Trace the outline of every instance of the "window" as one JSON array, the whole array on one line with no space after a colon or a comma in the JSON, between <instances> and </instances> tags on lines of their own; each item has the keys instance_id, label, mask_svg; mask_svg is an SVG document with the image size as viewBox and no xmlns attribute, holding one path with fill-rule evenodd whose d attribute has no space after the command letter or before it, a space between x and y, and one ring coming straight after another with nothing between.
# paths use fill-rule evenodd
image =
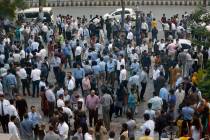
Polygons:
<instances>
[{"instance_id":1,"label":"window","mask_svg":"<svg viewBox=\"0 0 210 140\"><path fill-rule=\"evenodd\" d=\"M122 11L118 11L114 13L113 12L112 16L118 15L122 15L121 14Z\"/></svg>"},{"instance_id":2,"label":"window","mask_svg":"<svg viewBox=\"0 0 210 140\"><path fill-rule=\"evenodd\" d=\"M25 17L28 18L29 18L33 19L38 17L38 12L33 12L35 13L25 13Z\"/></svg>"},{"instance_id":3,"label":"window","mask_svg":"<svg viewBox=\"0 0 210 140\"><path fill-rule=\"evenodd\" d=\"M126 10L125 9L125 14L130 14L130 11Z\"/></svg>"}]
</instances>

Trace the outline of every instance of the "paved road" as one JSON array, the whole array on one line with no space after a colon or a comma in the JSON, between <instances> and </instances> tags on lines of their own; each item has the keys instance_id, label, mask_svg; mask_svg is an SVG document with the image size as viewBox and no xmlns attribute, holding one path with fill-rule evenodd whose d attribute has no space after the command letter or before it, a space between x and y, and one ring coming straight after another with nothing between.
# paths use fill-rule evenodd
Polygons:
<instances>
[{"instance_id":1,"label":"paved road","mask_svg":"<svg viewBox=\"0 0 210 140\"><path fill-rule=\"evenodd\" d=\"M94 15L98 14L99 15L103 15L108 12L110 12L116 9L121 7L110 6L106 6L106 7L101 6L99 7L53 7L54 16L58 15L59 14L65 14L63 15L69 14L75 16L81 16L86 15L84 16L89 17L90 15ZM147 13L150 11L152 11L155 18L156 16L159 20L164 12L166 15L167 16L171 16L177 13L178 14L180 15L183 14L186 10L188 13L193 11L193 10L197 8L194 6L139 6L140 10ZM137 7L130 7L135 9Z\"/></svg>"},{"instance_id":2,"label":"paved road","mask_svg":"<svg viewBox=\"0 0 210 140\"><path fill-rule=\"evenodd\" d=\"M93 15L97 15L95 14L101 15L105 14L107 12L113 11L113 10L117 8L118 7L55 7L57 8L53 8L54 16L61 14L65 15L68 14L75 16L80 16L84 15L87 17L92 14ZM163 13L166 13L166 16L171 16L177 13L180 15L184 13L185 11L190 12L194 10L195 8L196 7L188 6L177 6L179 7L173 6L141 6L140 9L145 12L148 13L146 12L152 11L155 18L160 19ZM126 119L124 115L122 118L113 118L113 120L111 124L111 129L115 131L119 137L119 133L121 128L121 124L124 122L126 122ZM137 122L137 127L140 127L143 122L144 122L142 118L143 118L143 113L147 106L146 102L139 105L138 106L138 113L135 117L135 118ZM145 95L145 99L148 100L152 95L153 90L153 86L152 81L148 81L150 82L148 83ZM28 100L29 105L33 105L38 106L38 111L40 111L41 113L40 106L40 99L35 98L27 97L27 102ZM50 81L54 80L54 77L51 72L50 77ZM47 119L45 118L44 117L43 122L47 122ZM102 113L100 110L100 114Z\"/></svg>"},{"instance_id":3,"label":"paved road","mask_svg":"<svg viewBox=\"0 0 210 140\"><path fill-rule=\"evenodd\" d=\"M54 9L53 7L54 16L61 14L64 15L69 14L75 16L81 16L85 15L87 17L92 14L93 15L97 15L95 14L101 15L106 14L104 13L110 12L119 7L55 7ZM173 6L141 6L140 8L142 11L148 13L146 12L152 11L155 18L160 19L163 13L166 13L166 16L171 16L177 13L180 15L184 13L186 11L189 13L193 11L195 8L196 7L185 6L181 6L177 7ZM143 118L143 113L144 111L147 107L147 103L145 102L138 105L137 110L138 108L138 113L135 117L135 118L137 122L137 128L139 128L144 121ZM126 118L125 115L121 118L113 118L111 125L111 129L115 131L117 135L118 137L121 129L121 124L124 122L126 122ZM147 87L146 91L145 96L146 101L150 98L152 97L153 87L152 81L149 81ZM36 99L28 97L27 100L28 101L30 105L34 105L38 106L38 109L41 113L40 106L40 99L34 98ZM54 77L52 73L51 72L50 78L51 80L50 81L54 80ZM47 118L44 118L43 121L44 122L46 123L47 122ZM102 113L100 109L99 111L100 117ZM139 134L137 133L136 135L138 136ZM66 70L69 71L69 69Z\"/></svg>"}]
</instances>

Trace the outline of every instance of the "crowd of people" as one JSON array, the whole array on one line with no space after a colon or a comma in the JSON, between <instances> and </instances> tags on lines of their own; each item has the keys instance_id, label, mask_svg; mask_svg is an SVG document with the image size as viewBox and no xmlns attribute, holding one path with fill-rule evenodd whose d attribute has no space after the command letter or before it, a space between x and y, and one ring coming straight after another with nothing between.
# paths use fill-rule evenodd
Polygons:
<instances>
[{"instance_id":1,"label":"crowd of people","mask_svg":"<svg viewBox=\"0 0 210 140\"><path fill-rule=\"evenodd\" d=\"M4 133L12 134L16 139L31 140L65 140L69 139L76 140L133 140L137 139L142 140L153 140L157 138L170 138L171 133L175 137L181 140L209 140L210 125L209 114L210 105L207 100L202 97L202 93L197 87L199 79L198 70L208 68L208 59L209 55L208 48L183 45L178 41L189 38L188 25L191 16L187 13L181 16L177 14L168 19L164 13L159 22L154 16L152 12L146 14L142 13L137 17L135 25L129 16L125 18L124 27L118 20L111 18L104 19L97 15L91 20L87 20L85 16L76 18L69 15L58 15L53 23L43 23L40 18L31 22L17 21L13 27L8 19L1 19L0 26L0 75L1 79L0 86L0 121ZM118 135L111 126L113 118L123 118L125 115L128 121L122 122L121 131ZM35 99L41 100L41 105L31 105L28 99L36 100ZM158 34L160 24L162 25L164 36L160 38ZM137 118L144 118L144 123L138 126ZM139 108L143 108L143 104L147 104L147 108L143 112L139 112ZM168 127L173 127L174 131L169 133ZM142 134L137 137L137 131ZM98 114L101 109L102 115Z\"/></svg>"}]
</instances>

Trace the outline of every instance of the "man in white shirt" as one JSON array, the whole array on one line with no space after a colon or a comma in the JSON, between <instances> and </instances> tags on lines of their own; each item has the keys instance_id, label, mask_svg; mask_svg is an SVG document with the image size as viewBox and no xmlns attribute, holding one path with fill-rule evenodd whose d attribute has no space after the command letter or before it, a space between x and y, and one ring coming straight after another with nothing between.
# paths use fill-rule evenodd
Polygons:
<instances>
[{"instance_id":1,"label":"man in white shirt","mask_svg":"<svg viewBox=\"0 0 210 140\"><path fill-rule=\"evenodd\" d=\"M79 45L78 45L75 50L75 56L77 61L81 61L82 47Z\"/></svg>"},{"instance_id":2,"label":"man in white shirt","mask_svg":"<svg viewBox=\"0 0 210 140\"><path fill-rule=\"evenodd\" d=\"M150 103L148 103L148 109L145 110L144 114L149 114L151 120L154 120L155 118L155 112L156 111L152 110L152 104Z\"/></svg>"},{"instance_id":3,"label":"man in white shirt","mask_svg":"<svg viewBox=\"0 0 210 140\"><path fill-rule=\"evenodd\" d=\"M153 77L153 83L155 89L157 86L157 79L160 75L160 71L157 66L154 66L153 73L152 79Z\"/></svg>"},{"instance_id":4,"label":"man in white shirt","mask_svg":"<svg viewBox=\"0 0 210 140\"><path fill-rule=\"evenodd\" d=\"M158 43L159 47L159 51L160 51L164 50L165 52L165 43L164 39L161 39L161 42Z\"/></svg>"},{"instance_id":5,"label":"man in white shirt","mask_svg":"<svg viewBox=\"0 0 210 140\"><path fill-rule=\"evenodd\" d=\"M38 52L40 53L36 53L36 56L40 57L43 62L46 56L47 58L47 51L43 46L40 51Z\"/></svg>"},{"instance_id":6,"label":"man in white shirt","mask_svg":"<svg viewBox=\"0 0 210 140\"><path fill-rule=\"evenodd\" d=\"M8 107L9 112L8 110L10 118L13 116L15 116L17 120L18 118L19 120L19 116L16 108L14 105L14 100L11 99L9 102L10 102L10 105Z\"/></svg>"},{"instance_id":7,"label":"man in white shirt","mask_svg":"<svg viewBox=\"0 0 210 140\"><path fill-rule=\"evenodd\" d=\"M185 91L183 90L181 85L180 84L178 88L175 92L176 100L176 108L175 106L176 110L179 109L179 105L183 102L185 95Z\"/></svg>"},{"instance_id":8,"label":"man in white shirt","mask_svg":"<svg viewBox=\"0 0 210 140\"><path fill-rule=\"evenodd\" d=\"M9 114L9 108L10 104L9 101L4 98L4 93L2 92L0 92L0 119L1 125L3 129L4 134L5 133L6 133L10 132L8 130Z\"/></svg>"},{"instance_id":9,"label":"man in white shirt","mask_svg":"<svg viewBox=\"0 0 210 140\"><path fill-rule=\"evenodd\" d=\"M18 75L20 79L22 84L22 89L24 97L26 94L25 93L25 89L27 89L28 94L30 97L30 89L29 85L30 85L28 82L27 78L27 74L23 64L22 63L21 67L17 72Z\"/></svg>"},{"instance_id":10,"label":"man in white shirt","mask_svg":"<svg viewBox=\"0 0 210 140\"><path fill-rule=\"evenodd\" d=\"M127 39L130 41L134 40L133 39L133 34L130 30L127 35Z\"/></svg>"},{"instance_id":11,"label":"man in white shirt","mask_svg":"<svg viewBox=\"0 0 210 140\"><path fill-rule=\"evenodd\" d=\"M35 51L38 51L39 45L40 44L36 41L33 41L31 45L31 50L33 51L37 50Z\"/></svg>"},{"instance_id":12,"label":"man in white shirt","mask_svg":"<svg viewBox=\"0 0 210 140\"><path fill-rule=\"evenodd\" d=\"M141 25L142 32L146 34L148 30L148 26L146 22L144 20Z\"/></svg>"},{"instance_id":13,"label":"man in white shirt","mask_svg":"<svg viewBox=\"0 0 210 140\"><path fill-rule=\"evenodd\" d=\"M127 70L126 70L124 65L121 65L120 78L119 76L120 83L124 83L127 79Z\"/></svg>"},{"instance_id":14,"label":"man in white shirt","mask_svg":"<svg viewBox=\"0 0 210 140\"><path fill-rule=\"evenodd\" d=\"M84 140L94 140L93 137L93 132L94 132L93 128L89 128L87 133L85 133L84 138Z\"/></svg>"},{"instance_id":15,"label":"man in white shirt","mask_svg":"<svg viewBox=\"0 0 210 140\"><path fill-rule=\"evenodd\" d=\"M18 50L15 50L15 53L13 53L13 61L17 63L19 63L21 59L21 58L20 54Z\"/></svg>"},{"instance_id":16,"label":"man in white shirt","mask_svg":"<svg viewBox=\"0 0 210 140\"><path fill-rule=\"evenodd\" d=\"M121 65L125 66L125 60L122 55L119 55L118 58L117 62L116 60L117 66L117 68L116 75L117 73L118 83L120 79L119 78L121 69Z\"/></svg>"},{"instance_id":17,"label":"man in white shirt","mask_svg":"<svg viewBox=\"0 0 210 140\"><path fill-rule=\"evenodd\" d=\"M60 140L67 140L68 138L69 127L65 121L64 117L60 117L59 119L60 123L58 125L58 131L60 136Z\"/></svg>"},{"instance_id":18,"label":"man in white shirt","mask_svg":"<svg viewBox=\"0 0 210 140\"><path fill-rule=\"evenodd\" d=\"M163 102L161 98L156 94L159 94L154 92L153 95L154 93L154 97L153 97L150 99L149 99L148 103L151 103L152 105L152 110L157 111L162 109Z\"/></svg>"},{"instance_id":19,"label":"man in white shirt","mask_svg":"<svg viewBox=\"0 0 210 140\"><path fill-rule=\"evenodd\" d=\"M63 107L65 106L63 98L63 95L59 95L59 99L57 101L57 106L58 108Z\"/></svg>"},{"instance_id":20,"label":"man in white shirt","mask_svg":"<svg viewBox=\"0 0 210 140\"><path fill-rule=\"evenodd\" d=\"M32 97L35 97L35 91L37 93L37 97L39 97L39 85L41 73L41 70L37 68L37 66L35 63L34 68L31 72L32 84L33 89L33 93Z\"/></svg>"},{"instance_id":21,"label":"man in white shirt","mask_svg":"<svg viewBox=\"0 0 210 140\"><path fill-rule=\"evenodd\" d=\"M143 41L143 43L140 48L141 55L144 51L148 52L148 46L146 42L147 41Z\"/></svg>"},{"instance_id":22,"label":"man in white shirt","mask_svg":"<svg viewBox=\"0 0 210 140\"><path fill-rule=\"evenodd\" d=\"M155 124L153 120L151 120L149 114L144 114L144 117L145 123L141 126L140 130L141 128L142 134L144 134L146 129L150 129L150 136L153 137L154 137L154 132Z\"/></svg>"},{"instance_id":23,"label":"man in white shirt","mask_svg":"<svg viewBox=\"0 0 210 140\"><path fill-rule=\"evenodd\" d=\"M15 139L19 140L20 138L17 126L15 124L16 120L16 116L11 116L10 118L10 122L8 124L9 134L13 135L11 136L15 138L13 139Z\"/></svg>"},{"instance_id":24,"label":"man in white shirt","mask_svg":"<svg viewBox=\"0 0 210 140\"><path fill-rule=\"evenodd\" d=\"M68 91L68 94L71 96L75 87L75 80L71 73L69 73L67 78L68 78L66 82L67 87Z\"/></svg>"}]
</instances>

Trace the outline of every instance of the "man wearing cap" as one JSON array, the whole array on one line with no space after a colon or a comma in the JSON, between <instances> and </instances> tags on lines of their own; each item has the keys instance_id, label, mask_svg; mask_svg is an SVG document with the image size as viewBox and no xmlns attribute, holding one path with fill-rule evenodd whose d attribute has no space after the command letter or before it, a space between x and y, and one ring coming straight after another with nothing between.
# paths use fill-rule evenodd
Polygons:
<instances>
[{"instance_id":1,"label":"man wearing cap","mask_svg":"<svg viewBox=\"0 0 210 140\"><path fill-rule=\"evenodd\" d=\"M4 98L4 96L3 92L0 92L0 120L3 130L4 133L8 133L8 129L9 115L9 108L10 104L9 101Z\"/></svg>"}]
</instances>

